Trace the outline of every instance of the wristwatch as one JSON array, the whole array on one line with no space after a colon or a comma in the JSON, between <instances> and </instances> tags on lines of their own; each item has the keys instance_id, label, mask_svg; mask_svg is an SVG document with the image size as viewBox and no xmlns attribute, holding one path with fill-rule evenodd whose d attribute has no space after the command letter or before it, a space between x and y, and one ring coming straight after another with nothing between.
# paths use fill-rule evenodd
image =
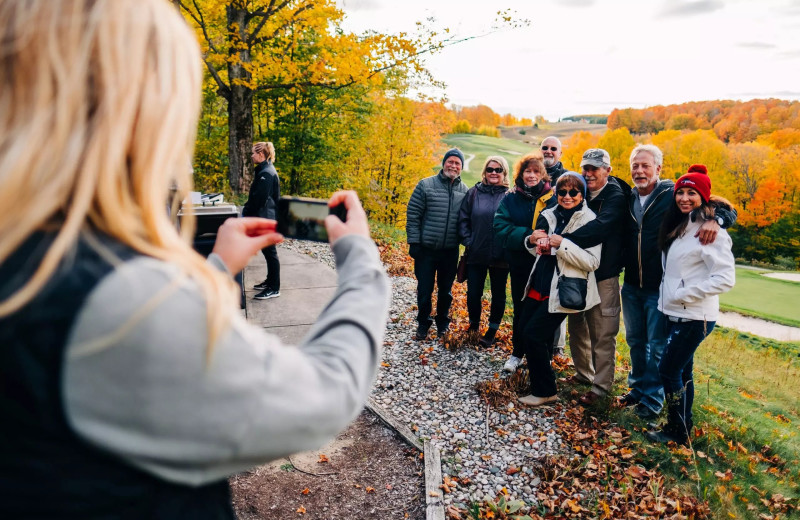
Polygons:
<instances>
[{"instance_id":1,"label":"wristwatch","mask_svg":"<svg viewBox=\"0 0 800 520\"><path fill-rule=\"evenodd\" d=\"M723 227L724 221L722 217L717 216L714 220L717 222L720 227Z\"/></svg>"}]
</instances>

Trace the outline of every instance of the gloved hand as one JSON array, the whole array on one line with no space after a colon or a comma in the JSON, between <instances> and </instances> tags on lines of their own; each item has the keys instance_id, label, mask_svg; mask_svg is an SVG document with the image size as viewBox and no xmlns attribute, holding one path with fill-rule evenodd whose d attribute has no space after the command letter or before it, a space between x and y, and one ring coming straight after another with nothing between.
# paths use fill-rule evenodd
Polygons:
<instances>
[{"instance_id":1,"label":"gloved hand","mask_svg":"<svg viewBox=\"0 0 800 520\"><path fill-rule=\"evenodd\" d=\"M409 255L415 260L417 259L419 254L421 250L421 245L417 243L413 243L415 244L409 244Z\"/></svg>"}]
</instances>

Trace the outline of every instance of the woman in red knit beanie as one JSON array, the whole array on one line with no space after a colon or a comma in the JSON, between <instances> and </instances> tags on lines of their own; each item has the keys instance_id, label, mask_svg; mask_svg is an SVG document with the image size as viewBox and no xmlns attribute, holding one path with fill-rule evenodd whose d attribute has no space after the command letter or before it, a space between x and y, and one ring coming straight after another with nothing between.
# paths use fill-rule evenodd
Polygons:
<instances>
[{"instance_id":1,"label":"woman in red knit beanie","mask_svg":"<svg viewBox=\"0 0 800 520\"><path fill-rule=\"evenodd\" d=\"M694 394L693 379L693 356L699 345L715 326L719 309L718 295L731 289L735 281L734 259L731 249L732 242L726 231L722 228L713 244L702 245L695 234L704 221L714 217L714 205L731 205L724 199L711 195L711 180L704 165L692 165L674 185L674 202L667 211L659 234L659 246L662 252L664 270L658 307L667 317L670 328L665 349L659 364L659 370L666 398L667 422L662 428L648 432L647 436L651 441L665 443L673 441L679 444L687 443L693 426L692 407Z\"/></svg>"}]
</instances>

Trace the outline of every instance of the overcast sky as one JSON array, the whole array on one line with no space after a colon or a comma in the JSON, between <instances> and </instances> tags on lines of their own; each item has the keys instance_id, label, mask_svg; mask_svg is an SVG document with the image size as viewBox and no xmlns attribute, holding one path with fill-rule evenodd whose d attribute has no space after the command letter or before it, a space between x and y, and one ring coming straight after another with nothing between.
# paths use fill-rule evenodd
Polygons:
<instances>
[{"instance_id":1,"label":"overcast sky","mask_svg":"<svg viewBox=\"0 0 800 520\"><path fill-rule=\"evenodd\" d=\"M414 32L416 21L434 17L437 25L466 36L489 32L497 9L512 8L520 19L530 19L530 25L519 29L509 29L450 47L427 59L427 65L437 79L446 82L448 102L463 105L487 104L498 112L530 117L540 114L551 120L575 114L608 113L613 109L716 99L747 99L772 97L800 100L800 0L487 0L337 0L347 15L343 28L351 31Z\"/></svg>"}]
</instances>

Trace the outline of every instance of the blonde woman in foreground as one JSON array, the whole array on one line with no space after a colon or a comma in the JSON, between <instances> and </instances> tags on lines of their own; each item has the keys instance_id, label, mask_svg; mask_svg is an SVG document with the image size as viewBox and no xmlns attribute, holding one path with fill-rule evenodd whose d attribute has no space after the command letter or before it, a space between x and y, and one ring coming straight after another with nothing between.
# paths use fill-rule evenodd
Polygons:
<instances>
[{"instance_id":1,"label":"blonde woman in foreground","mask_svg":"<svg viewBox=\"0 0 800 520\"><path fill-rule=\"evenodd\" d=\"M201 94L201 56L195 38L173 6L165 0L3 0L0 4L0 185L0 411L0 518L233 518L227 476L296 451L317 448L344 428L361 409L374 377L388 308L389 285L368 232L366 217L355 193L335 193L329 204L344 203L348 211L346 223L330 216L326 222L339 273L339 288L302 345L292 349L239 317L232 274L242 269L255 252L282 241L273 221L256 218L230 219L221 227L213 255L207 261L190 249L191 224L178 233L164 210L171 186L178 185L178 202L190 187L190 164Z\"/></svg>"}]
</instances>

